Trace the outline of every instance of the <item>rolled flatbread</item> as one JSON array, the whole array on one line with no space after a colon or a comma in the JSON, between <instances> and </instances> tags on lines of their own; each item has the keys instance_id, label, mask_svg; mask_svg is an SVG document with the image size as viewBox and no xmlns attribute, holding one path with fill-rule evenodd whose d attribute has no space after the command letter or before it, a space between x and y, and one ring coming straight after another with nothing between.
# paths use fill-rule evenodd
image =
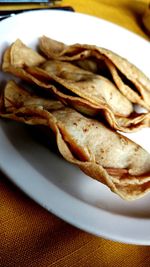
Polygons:
<instances>
[{"instance_id":1,"label":"rolled flatbread","mask_svg":"<svg viewBox=\"0 0 150 267\"><path fill-rule=\"evenodd\" d=\"M3 93L3 98L1 105L0 116L3 117L33 125L43 125L52 129L55 135L58 148L64 159L77 166L86 174L104 184L121 197L127 200L133 200L141 197L150 191L150 154L137 144L125 137L109 128L101 122L83 115L72 108L63 105L60 101L51 99L46 100L38 96L34 95L10 81L6 86Z\"/></svg>"}]
</instances>

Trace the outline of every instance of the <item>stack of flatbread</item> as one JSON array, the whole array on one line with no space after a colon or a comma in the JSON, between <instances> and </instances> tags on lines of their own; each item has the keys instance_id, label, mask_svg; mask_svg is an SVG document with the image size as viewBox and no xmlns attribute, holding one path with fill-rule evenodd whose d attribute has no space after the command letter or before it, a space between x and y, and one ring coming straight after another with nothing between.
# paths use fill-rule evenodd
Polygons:
<instances>
[{"instance_id":1,"label":"stack of flatbread","mask_svg":"<svg viewBox=\"0 0 150 267\"><path fill-rule=\"evenodd\" d=\"M0 105L0 116L32 125L43 125L54 132L58 148L62 156L68 161L78 166L83 172L106 185L114 192L124 199L131 200L141 197L150 191L150 154L141 147L116 131L130 132L139 130L141 128L150 126L150 80L137 68L127 60L109 50L95 46L77 44L71 45L67 45L44 36L39 39L38 52L28 47L18 39L10 46L6 50L3 57L2 70L10 73L31 85L29 89L26 88L12 80L8 82L3 90L1 90ZM140 113L135 111L135 104L145 110Z\"/></svg>"}]
</instances>

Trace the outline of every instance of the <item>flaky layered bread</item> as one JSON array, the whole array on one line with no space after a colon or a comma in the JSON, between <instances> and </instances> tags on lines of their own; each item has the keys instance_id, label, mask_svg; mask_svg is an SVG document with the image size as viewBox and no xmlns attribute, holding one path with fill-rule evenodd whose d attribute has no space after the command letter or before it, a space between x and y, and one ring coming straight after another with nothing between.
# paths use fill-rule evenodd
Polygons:
<instances>
[{"instance_id":1,"label":"flaky layered bread","mask_svg":"<svg viewBox=\"0 0 150 267\"><path fill-rule=\"evenodd\" d=\"M47 129L51 128L55 135L58 148L61 154L66 160L80 168L83 172L104 184L121 197L127 200L133 200L143 196L150 191L150 154L134 142L105 126L102 122L86 117L72 108L64 105L59 100L49 99L45 99L34 94L24 89L17 85L11 80L6 86L1 97L1 105L0 116L33 125L45 125Z\"/></svg>"}]
</instances>

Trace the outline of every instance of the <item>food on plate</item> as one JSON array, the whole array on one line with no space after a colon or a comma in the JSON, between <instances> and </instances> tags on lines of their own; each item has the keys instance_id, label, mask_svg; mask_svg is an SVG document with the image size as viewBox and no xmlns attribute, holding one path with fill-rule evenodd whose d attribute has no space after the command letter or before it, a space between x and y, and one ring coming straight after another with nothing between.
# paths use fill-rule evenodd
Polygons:
<instances>
[{"instance_id":1,"label":"food on plate","mask_svg":"<svg viewBox=\"0 0 150 267\"><path fill-rule=\"evenodd\" d=\"M45 98L37 94L18 85L13 81L9 81L1 93L0 116L6 118L22 122L33 125L43 125L54 132L58 148L62 156L68 161L79 167L83 172L106 185L114 192L124 199L129 200L133 200L143 196L150 191L150 154L141 147L132 141L108 127L102 122L84 115L72 108L65 105L57 99Z\"/></svg>"},{"instance_id":2,"label":"food on plate","mask_svg":"<svg viewBox=\"0 0 150 267\"><path fill-rule=\"evenodd\" d=\"M80 67L76 66L69 62L60 61L56 60L50 60L45 62L39 67L46 71L53 79L55 81L66 88L72 93L76 94L82 98L87 100L97 106L99 106L103 103L109 107L115 115L126 117L126 116L130 115L133 110L133 107L130 101L124 96L120 92L112 82L107 78L101 75L98 75L91 72L83 69Z\"/></svg>"},{"instance_id":3,"label":"food on plate","mask_svg":"<svg viewBox=\"0 0 150 267\"><path fill-rule=\"evenodd\" d=\"M36 66L45 61L45 58L41 55L32 49L26 46L21 40L17 39L6 51L4 56L3 65L4 66L2 66L4 70L10 67L11 65L17 68L18 67L24 67L24 65L31 66Z\"/></svg>"},{"instance_id":4,"label":"food on plate","mask_svg":"<svg viewBox=\"0 0 150 267\"><path fill-rule=\"evenodd\" d=\"M122 93L124 95L133 103L139 104L149 110L150 110L150 79L141 71L137 67L131 63L126 59L115 53L110 50L92 45L83 44L63 45L62 43L45 36L40 38L39 46L41 50L47 58L52 59L58 59L64 61L70 61L81 66L86 69L96 73L111 74L111 78ZM54 48L57 47L57 50Z\"/></svg>"},{"instance_id":5,"label":"food on plate","mask_svg":"<svg viewBox=\"0 0 150 267\"><path fill-rule=\"evenodd\" d=\"M76 45L69 46L46 37L40 37L39 46L44 56L28 47L19 40L16 40L11 46L7 48L4 54L2 68L4 72L9 72L22 79L37 85L43 89L48 91L55 95L59 100L85 114L92 116L96 116L100 119L103 117L109 124L114 129L126 132L136 131L141 128L150 126L149 98L150 94L150 81L142 72L126 60L108 50L94 46L76 44ZM134 109L135 102L148 110L147 112L137 113ZM31 54L31 58L29 61L29 54ZM23 53L20 52L23 48Z\"/></svg>"},{"instance_id":6,"label":"food on plate","mask_svg":"<svg viewBox=\"0 0 150 267\"><path fill-rule=\"evenodd\" d=\"M150 191L150 154L137 144L119 133L116 130L127 132L136 131L144 127L150 127L150 80L136 67L128 61L110 50L92 45L80 44L67 45L45 36L39 38L38 51L27 46L19 39L6 48L3 56L2 65L2 71L10 73L21 79L18 84L12 80L8 81L5 87L0 90L0 117L32 125L40 125L45 126L48 132L52 130L56 139L56 143L59 151L65 160L79 167L84 173L106 185L112 191L125 200L133 200L142 197ZM135 111L135 103L146 109L140 113Z\"/></svg>"}]
</instances>

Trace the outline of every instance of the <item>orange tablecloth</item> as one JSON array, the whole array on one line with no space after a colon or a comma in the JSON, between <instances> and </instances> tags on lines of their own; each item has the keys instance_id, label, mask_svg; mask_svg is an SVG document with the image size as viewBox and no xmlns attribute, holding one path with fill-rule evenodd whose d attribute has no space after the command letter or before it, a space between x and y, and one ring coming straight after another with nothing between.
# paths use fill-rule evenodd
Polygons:
<instances>
[{"instance_id":1,"label":"orange tablecloth","mask_svg":"<svg viewBox=\"0 0 150 267\"><path fill-rule=\"evenodd\" d=\"M7 179L3 173L0 173L0 267L44 267L48 266L57 267L65 266L69 267L84 266L96 267L101 266L122 266L143 267L150 266L150 247L139 246L123 244L103 239L84 232L68 224L45 210L29 198ZM63 5L72 5L76 11L90 14L110 20L123 26L139 34L145 38L147 37L142 30L139 23L139 19L148 1L142 1L136 6L132 4L139 1L128 1L90 0L64 0Z\"/></svg>"}]
</instances>

